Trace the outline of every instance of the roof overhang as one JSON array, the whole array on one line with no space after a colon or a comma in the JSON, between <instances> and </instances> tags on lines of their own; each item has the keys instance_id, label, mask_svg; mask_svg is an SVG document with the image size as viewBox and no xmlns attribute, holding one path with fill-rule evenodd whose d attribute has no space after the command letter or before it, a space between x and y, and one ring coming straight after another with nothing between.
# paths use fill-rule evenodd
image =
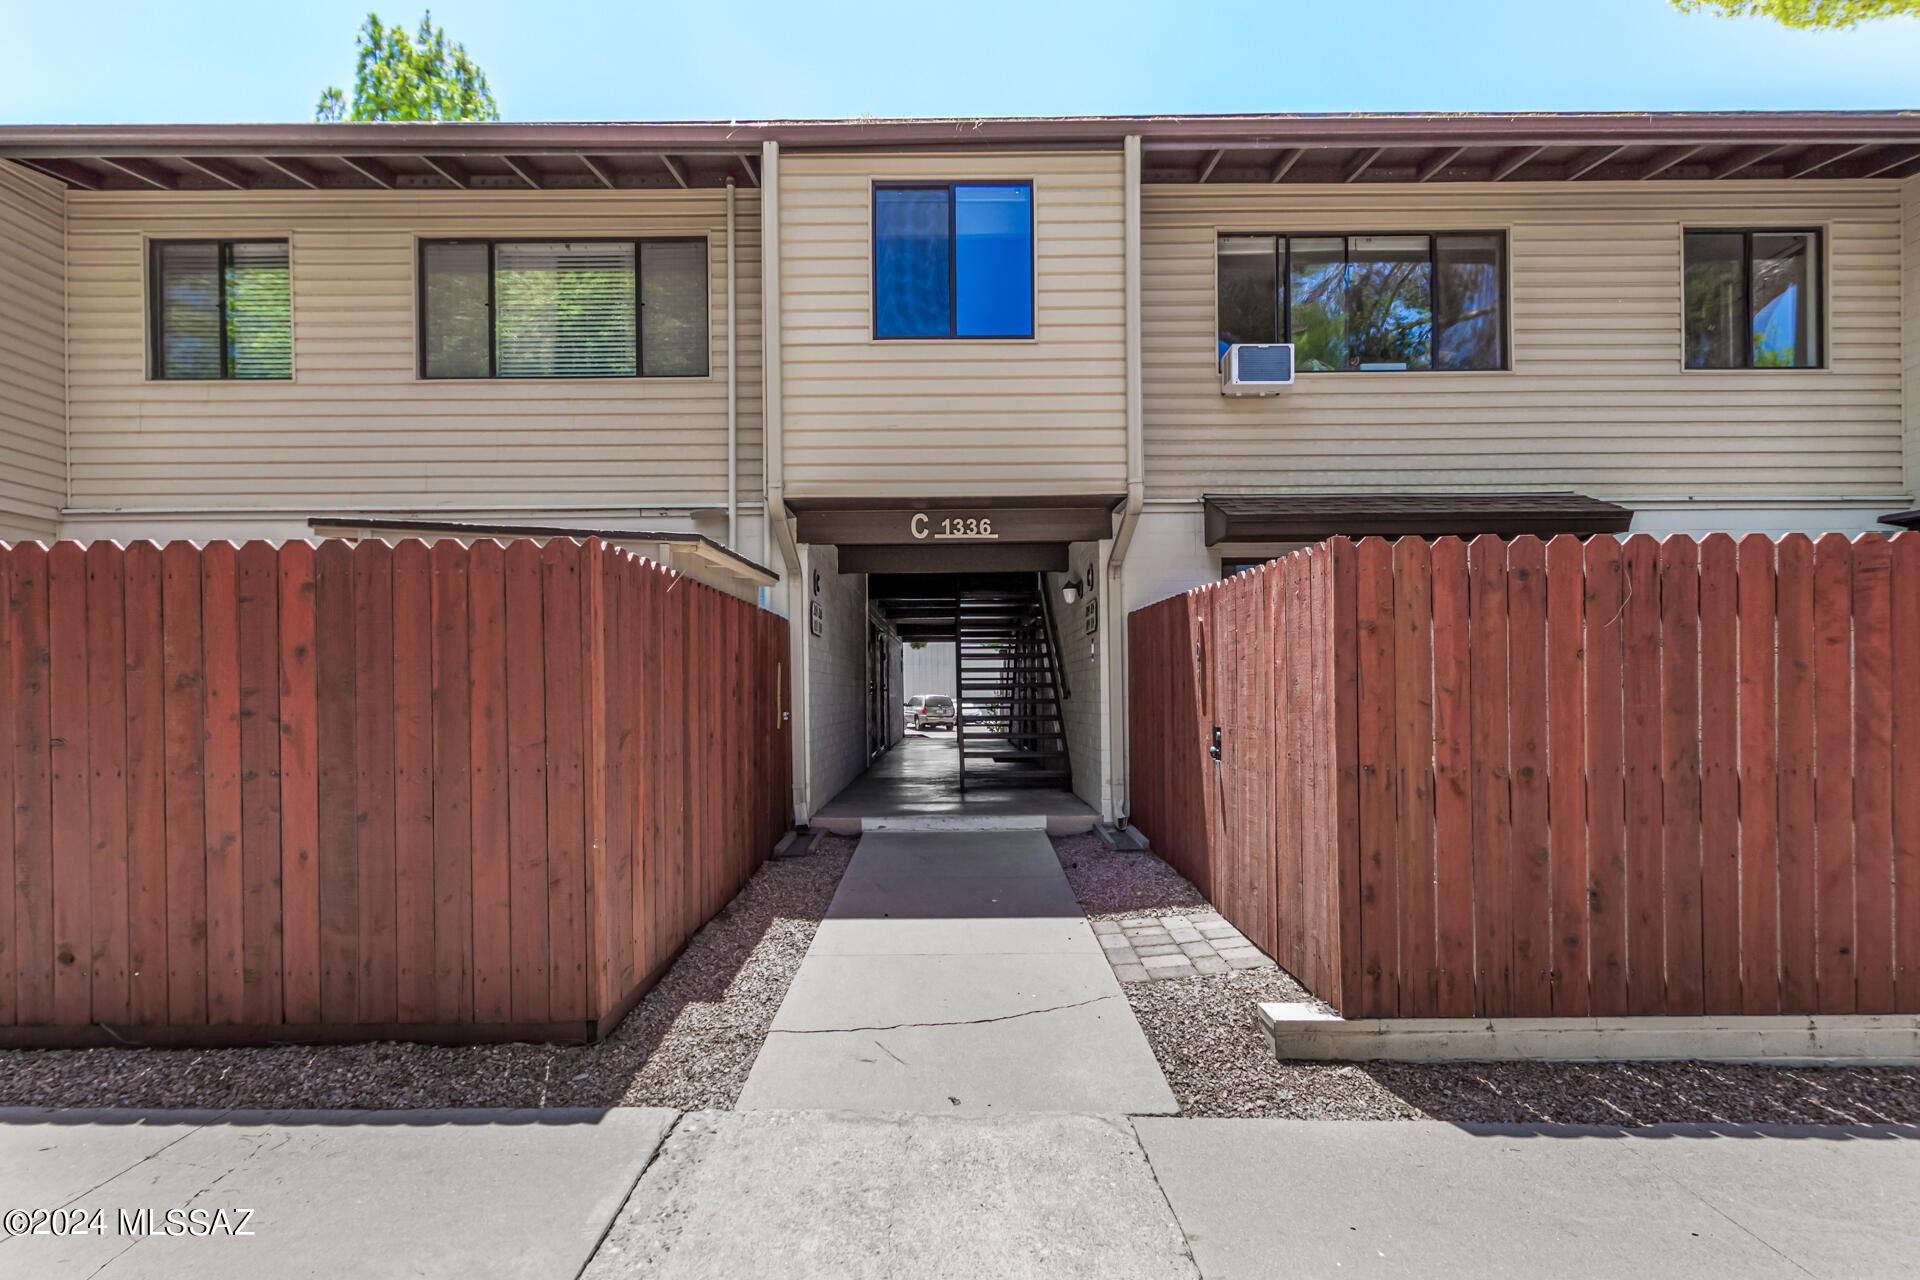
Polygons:
<instances>
[{"instance_id":1,"label":"roof overhang","mask_svg":"<svg viewBox=\"0 0 1920 1280\"><path fill-rule=\"evenodd\" d=\"M1330 537L1473 537L1486 534L1501 536L1612 535L1629 532L1633 512L1626 507L1578 494L1404 494L1370 493L1321 495L1207 495L1204 499L1206 544L1311 542Z\"/></svg>"},{"instance_id":2,"label":"roof overhang","mask_svg":"<svg viewBox=\"0 0 1920 1280\"><path fill-rule=\"evenodd\" d=\"M671 189L757 183L761 143L771 140L788 149L929 148L1059 149L1116 148L1130 134L1143 137L1145 182L1160 184L1380 183L1566 181L1901 179L1920 172L1920 111L1826 112L1255 115L627 123L431 123L0 126L0 155L81 189L165 191L287 189Z\"/></svg>"},{"instance_id":3,"label":"roof overhang","mask_svg":"<svg viewBox=\"0 0 1920 1280\"><path fill-rule=\"evenodd\" d=\"M1920 510L1913 510L1904 512L1887 514L1879 518L1879 522L1903 529L1920 530Z\"/></svg>"},{"instance_id":4,"label":"roof overhang","mask_svg":"<svg viewBox=\"0 0 1920 1280\"><path fill-rule=\"evenodd\" d=\"M780 579L774 571L700 534L689 532L508 523L488 523L392 517L371 513L355 516L310 518L307 525L322 537L399 540L404 538L511 541L524 539L542 542L552 538L597 538L724 591L752 601L760 588L774 586Z\"/></svg>"}]
</instances>

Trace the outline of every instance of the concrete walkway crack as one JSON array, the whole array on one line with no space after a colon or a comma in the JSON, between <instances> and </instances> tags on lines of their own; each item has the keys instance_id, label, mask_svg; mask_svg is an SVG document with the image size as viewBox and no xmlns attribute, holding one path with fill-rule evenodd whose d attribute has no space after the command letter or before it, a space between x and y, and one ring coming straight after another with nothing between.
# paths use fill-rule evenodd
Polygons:
<instances>
[{"instance_id":1,"label":"concrete walkway crack","mask_svg":"<svg viewBox=\"0 0 1920 1280\"><path fill-rule=\"evenodd\" d=\"M1104 1001L1120 998L1116 995L1103 995L1086 1000L1015 1013L982 1018L945 1021L911 1022L838 1028L774 1028L770 1034L809 1035L877 1032L907 1029L984 1025L1084 1007Z\"/></svg>"},{"instance_id":2,"label":"concrete walkway crack","mask_svg":"<svg viewBox=\"0 0 1920 1280\"><path fill-rule=\"evenodd\" d=\"M613 1229L625 1212L645 1175L659 1161L668 1141L679 1128L687 1113L681 1112L675 1114L671 1122L665 1127L652 1151L635 1174L625 1193L601 1229L593 1245L575 1273L575 1280L584 1277L605 1244Z\"/></svg>"},{"instance_id":3,"label":"concrete walkway crack","mask_svg":"<svg viewBox=\"0 0 1920 1280\"><path fill-rule=\"evenodd\" d=\"M155 1159L182 1141L210 1125L219 1123L231 1114L231 1109L223 1109L208 1120L197 1123L190 1123L184 1132L104 1179L67 1199L59 1208L64 1209L68 1208L150 1161ZM13 1238L9 1235L0 1235L0 1245Z\"/></svg>"},{"instance_id":4,"label":"concrete walkway crack","mask_svg":"<svg viewBox=\"0 0 1920 1280\"><path fill-rule=\"evenodd\" d=\"M1773 1254L1800 1273L1812 1277L1817 1274L1802 1263L1675 1175L1669 1168L1658 1167L1657 1174L1677 1189ZM1630 1146L1628 1150L1645 1165L1653 1163L1644 1158L1638 1148Z\"/></svg>"},{"instance_id":5,"label":"concrete walkway crack","mask_svg":"<svg viewBox=\"0 0 1920 1280\"><path fill-rule=\"evenodd\" d=\"M1190 1237L1151 1157L1139 1135L1137 1126L1129 1116L1124 1122L1126 1132L1147 1169L1155 1190L1165 1208L1173 1230L1178 1238L1181 1255L1191 1268L1191 1274L1197 1277L1200 1273L1198 1260L1193 1253Z\"/></svg>"},{"instance_id":6,"label":"concrete walkway crack","mask_svg":"<svg viewBox=\"0 0 1920 1280\"><path fill-rule=\"evenodd\" d=\"M871 832L863 836L757 1055L735 1106L741 1110L844 1110L949 1115L964 1112L1060 1111L1093 1114L1172 1114L1178 1106L1118 980L1074 900L1058 857L1042 829L1017 831Z\"/></svg>"}]
</instances>

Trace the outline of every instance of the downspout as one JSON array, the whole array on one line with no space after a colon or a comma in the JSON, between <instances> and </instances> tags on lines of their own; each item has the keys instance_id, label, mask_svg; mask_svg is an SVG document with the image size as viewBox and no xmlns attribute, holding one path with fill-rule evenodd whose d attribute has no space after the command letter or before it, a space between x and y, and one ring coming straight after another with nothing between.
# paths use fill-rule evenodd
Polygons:
<instances>
[{"instance_id":1,"label":"downspout","mask_svg":"<svg viewBox=\"0 0 1920 1280\"><path fill-rule=\"evenodd\" d=\"M1112 806L1115 823L1124 828L1128 817L1128 760L1129 675L1123 565L1144 503L1144 469L1141 314L1141 193L1142 143L1139 135L1129 135L1123 145L1124 256L1124 360L1125 366L1126 496L1108 560L1109 607L1104 611L1111 629L1107 648L1112 658L1109 705L1109 718Z\"/></svg>"},{"instance_id":2,"label":"downspout","mask_svg":"<svg viewBox=\"0 0 1920 1280\"><path fill-rule=\"evenodd\" d=\"M779 549L790 581L800 576L800 556L784 499L784 458L782 432L782 339L779 150L777 141L763 142L761 181L762 304L763 452L763 476L766 518Z\"/></svg>"},{"instance_id":3,"label":"downspout","mask_svg":"<svg viewBox=\"0 0 1920 1280\"><path fill-rule=\"evenodd\" d=\"M762 266L763 479L765 502L765 520L780 553L787 593L792 704L790 735L795 821L805 823L810 815L810 745L808 733L809 595L793 525L784 501L784 457L782 437L782 351L783 345L778 142L764 141L760 179Z\"/></svg>"},{"instance_id":4,"label":"downspout","mask_svg":"<svg viewBox=\"0 0 1920 1280\"><path fill-rule=\"evenodd\" d=\"M726 356L727 504L727 547L734 551L738 545L738 491L737 312L735 189L734 178L728 177L725 190L725 271L727 284L726 305Z\"/></svg>"}]
</instances>

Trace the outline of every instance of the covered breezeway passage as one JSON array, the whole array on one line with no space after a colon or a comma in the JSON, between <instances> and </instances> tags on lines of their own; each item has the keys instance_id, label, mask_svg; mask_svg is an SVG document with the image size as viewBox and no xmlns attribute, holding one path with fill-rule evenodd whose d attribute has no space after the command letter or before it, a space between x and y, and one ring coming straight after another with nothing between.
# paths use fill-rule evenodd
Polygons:
<instances>
[{"instance_id":1,"label":"covered breezeway passage","mask_svg":"<svg viewBox=\"0 0 1920 1280\"><path fill-rule=\"evenodd\" d=\"M813 824L828 830L855 829L862 821L938 818L1044 817L1050 829L1063 833L1091 828L1098 815L1087 803L1064 785L1020 786L977 785L962 794L958 786L958 752L954 736L943 731L926 733L911 730L828 803L813 814Z\"/></svg>"},{"instance_id":2,"label":"covered breezeway passage","mask_svg":"<svg viewBox=\"0 0 1920 1280\"><path fill-rule=\"evenodd\" d=\"M1111 517L1106 503L1017 508L983 502L967 507L825 508L800 512L798 526L806 562L807 625L797 636L807 650L807 818L845 829L864 819L1018 815L1048 817L1063 825L1090 825L1102 812L1106 786L1106 683L1101 667L1097 584ZM955 724L918 735L906 724L902 706L911 696L948 696L956 706ZM938 652L938 664L904 660L915 645Z\"/></svg>"},{"instance_id":3,"label":"covered breezeway passage","mask_svg":"<svg viewBox=\"0 0 1920 1280\"><path fill-rule=\"evenodd\" d=\"M866 688L868 725L885 725L908 696L934 694L950 697L956 710L952 727L920 729L895 718L899 732L882 737L869 729L870 766L816 813L815 820L831 829L865 820L938 817L1037 816L1056 820L1065 829L1089 825L1098 815L1073 789L1074 771L1067 727L1067 707L1073 696L1072 675L1063 669L1056 611L1045 571L996 573L911 573L866 575L869 635ZM901 648L916 644L942 647L951 657L947 688L901 688ZM1089 690L1082 689L1082 706L1090 706Z\"/></svg>"}]
</instances>

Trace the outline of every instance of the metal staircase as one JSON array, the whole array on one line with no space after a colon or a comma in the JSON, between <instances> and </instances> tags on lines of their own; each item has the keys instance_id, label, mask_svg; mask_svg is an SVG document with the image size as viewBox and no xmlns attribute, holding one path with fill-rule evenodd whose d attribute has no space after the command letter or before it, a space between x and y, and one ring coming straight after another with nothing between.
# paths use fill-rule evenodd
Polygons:
<instances>
[{"instance_id":1,"label":"metal staircase","mask_svg":"<svg viewBox=\"0 0 1920 1280\"><path fill-rule=\"evenodd\" d=\"M959 581L955 597L955 633L958 667L956 722L960 788L994 786L1070 786L1071 772L1061 707L1061 676L1042 575L1035 574L1023 585L979 586Z\"/></svg>"}]
</instances>

